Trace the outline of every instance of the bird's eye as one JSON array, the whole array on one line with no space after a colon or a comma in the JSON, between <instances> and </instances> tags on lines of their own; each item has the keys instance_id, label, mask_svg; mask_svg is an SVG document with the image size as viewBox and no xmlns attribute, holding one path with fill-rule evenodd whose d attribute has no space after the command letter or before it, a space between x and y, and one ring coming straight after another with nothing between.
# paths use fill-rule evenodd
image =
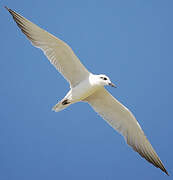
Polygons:
<instances>
[{"instance_id":1,"label":"bird's eye","mask_svg":"<svg viewBox=\"0 0 173 180\"><path fill-rule=\"evenodd\" d=\"M100 77L101 79L106 80L108 79L105 77Z\"/></svg>"}]
</instances>

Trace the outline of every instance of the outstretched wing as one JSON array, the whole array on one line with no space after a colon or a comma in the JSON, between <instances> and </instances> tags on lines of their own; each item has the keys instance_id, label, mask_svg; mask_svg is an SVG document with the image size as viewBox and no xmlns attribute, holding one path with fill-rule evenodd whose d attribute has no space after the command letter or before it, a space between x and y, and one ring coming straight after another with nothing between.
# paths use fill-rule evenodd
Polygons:
<instances>
[{"instance_id":1,"label":"outstretched wing","mask_svg":"<svg viewBox=\"0 0 173 180\"><path fill-rule=\"evenodd\" d=\"M65 43L51 34L44 30L39 27L19 14L10 9L6 7L5 7L10 13L20 29L24 33L34 46L41 49L50 61L56 68L66 79L70 84L73 87L88 76L89 74L88 70L84 67L80 61L69 46Z\"/></svg>"},{"instance_id":2,"label":"outstretched wing","mask_svg":"<svg viewBox=\"0 0 173 180\"><path fill-rule=\"evenodd\" d=\"M113 97L105 88L101 88L101 89L97 91L92 95L85 99L93 108L96 112L100 114L111 126L124 136L125 139L128 145L129 145L144 158L149 162L153 164L155 167L159 168L163 171L168 175L168 173L165 168L152 146L146 137L143 131L135 118L131 112L124 106Z\"/></svg>"}]
</instances>

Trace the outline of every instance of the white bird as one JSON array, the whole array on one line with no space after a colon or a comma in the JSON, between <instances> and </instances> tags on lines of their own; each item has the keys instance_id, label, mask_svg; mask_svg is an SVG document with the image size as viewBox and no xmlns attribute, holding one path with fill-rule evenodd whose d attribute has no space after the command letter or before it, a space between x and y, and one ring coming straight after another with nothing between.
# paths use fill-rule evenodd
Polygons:
<instances>
[{"instance_id":1,"label":"white bird","mask_svg":"<svg viewBox=\"0 0 173 180\"><path fill-rule=\"evenodd\" d=\"M106 75L96 75L89 72L83 65L68 45L56 37L44 30L39 27L19 14L10 9L5 7L10 13L17 24L23 33L24 33L34 46L41 49L50 61L55 67L65 78L70 84L70 89L66 96L57 104L53 108L54 111L59 111L74 103L79 101L88 102L96 112L102 116L113 128L123 135L128 145L129 145L144 158L149 162L153 164L155 167L159 168L168 175L168 173L149 141L147 139L144 133L139 124L131 112L111 95L104 87L105 85L115 86Z\"/></svg>"}]
</instances>

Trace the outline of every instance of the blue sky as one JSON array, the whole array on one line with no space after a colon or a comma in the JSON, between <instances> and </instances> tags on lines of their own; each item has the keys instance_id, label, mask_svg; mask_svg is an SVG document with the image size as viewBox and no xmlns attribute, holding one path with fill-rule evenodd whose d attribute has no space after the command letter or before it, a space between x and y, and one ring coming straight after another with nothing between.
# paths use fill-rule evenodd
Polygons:
<instances>
[{"instance_id":1,"label":"blue sky","mask_svg":"<svg viewBox=\"0 0 173 180\"><path fill-rule=\"evenodd\" d=\"M173 27L172 23L173 13L173 1L149 0L122 0L98 1L90 0L86 1L76 0L71 1L63 0L42 1L38 0L22 1L18 0L8 1L0 1L1 15L0 25L1 29L1 40L0 47L1 51L0 70L0 147L0 180L48 180L65 180L70 179L81 180L107 180L132 178L141 180L152 179L162 180L168 178L165 174L147 162L125 144L124 139L93 111L89 105L82 103L78 103L59 113L55 113L50 110L68 91L68 84L48 61L41 51L33 47L20 31L9 14L2 6L6 5L24 16L69 44L85 66L92 72L98 74L102 73L107 74L118 87L117 89L109 87L107 89L121 102L133 112L168 171L172 176L173 158L172 154L173 148L173 133L172 129L173 123L172 109L173 105L173 69Z\"/></svg>"}]
</instances>

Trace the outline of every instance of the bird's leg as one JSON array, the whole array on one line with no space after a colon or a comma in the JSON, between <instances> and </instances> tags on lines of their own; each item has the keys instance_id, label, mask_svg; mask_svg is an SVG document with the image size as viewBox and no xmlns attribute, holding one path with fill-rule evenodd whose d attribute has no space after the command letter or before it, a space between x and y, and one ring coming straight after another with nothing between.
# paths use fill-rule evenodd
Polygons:
<instances>
[{"instance_id":1,"label":"bird's leg","mask_svg":"<svg viewBox=\"0 0 173 180\"><path fill-rule=\"evenodd\" d=\"M70 103L68 100L69 99L64 99L66 100L62 101L62 105L66 105Z\"/></svg>"}]
</instances>

